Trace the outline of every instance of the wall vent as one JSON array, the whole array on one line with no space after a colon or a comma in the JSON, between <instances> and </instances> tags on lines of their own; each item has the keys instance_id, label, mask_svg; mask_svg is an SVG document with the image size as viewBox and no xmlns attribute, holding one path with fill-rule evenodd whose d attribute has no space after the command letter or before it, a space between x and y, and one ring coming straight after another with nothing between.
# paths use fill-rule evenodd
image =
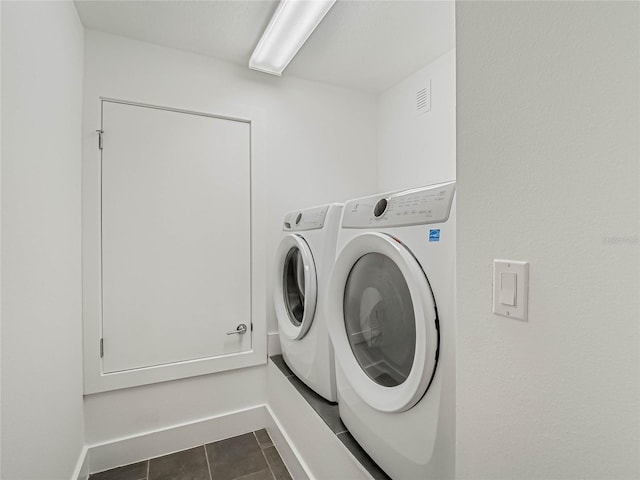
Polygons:
<instances>
[{"instance_id":1,"label":"wall vent","mask_svg":"<svg viewBox=\"0 0 640 480\"><path fill-rule=\"evenodd\" d=\"M431 80L429 80L427 86L421 89L416 92L416 110L417 114L422 114L427 112L431 110Z\"/></svg>"}]
</instances>

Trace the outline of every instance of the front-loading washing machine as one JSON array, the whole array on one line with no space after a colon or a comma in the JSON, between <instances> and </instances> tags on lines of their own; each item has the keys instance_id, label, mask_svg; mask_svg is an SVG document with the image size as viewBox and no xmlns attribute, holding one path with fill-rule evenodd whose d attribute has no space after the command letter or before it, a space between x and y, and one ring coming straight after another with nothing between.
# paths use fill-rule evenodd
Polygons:
<instances>
[{"instance_id":1,"label":"front-loading washing machine","mask_svg":"<svg viewBox=\"0 0 640 480\"><path fill-rule=\"evenodd\" d=\"M352 200L345 204L337 241L337 257L331 274L327 303L328 327L335 350L339 413L344 423L355 439L382 469L393 479L454 479L455 423L455 362L454 349L455 321L455 181L426 187Z\"/></svg>"},{"instance_id":2,"label":"front-loading washing machine","mask_svg":"<svg viewBox=\"0 0 640 480\"><path fill-rule=\"evenodd\" d=\"M290 212L284 217L283 234L276 255L276 275L274 293L274 306L276 311L282 354L287 365L306 385L331 402L336 402L335 364L333 348L327 330L325 308L325 298L329 277L335 256L336 238L342 207L339 203Z\"/></svg>"}]
</instances>

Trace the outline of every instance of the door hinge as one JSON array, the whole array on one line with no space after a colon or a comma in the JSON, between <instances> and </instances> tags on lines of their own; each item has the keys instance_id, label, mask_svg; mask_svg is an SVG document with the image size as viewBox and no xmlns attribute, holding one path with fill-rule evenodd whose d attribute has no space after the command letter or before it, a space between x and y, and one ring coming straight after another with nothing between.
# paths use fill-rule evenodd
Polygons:
<instances>
[{"instance_id":1,"label":"door hinge","mask_svg":"<svg viewBox=\"0 0 640 480\"><path fill-rule=\"evenodd\" d=\"M98 134L98 146L101 151L103 148L103 137L104 131L100 129L96 130L96 131Z\"/></svg>"},{"instance_id":2,"label":"door hinge","mask_svg":"<svg viewBox=\"0 0 640 480\"><path fill-rule=\"evenodd\" d=\"M100 358L103 358L104 356L104 340L102 337L100 340L100 344L99 348L100 352Z\"/></svg>"}]
</instances>

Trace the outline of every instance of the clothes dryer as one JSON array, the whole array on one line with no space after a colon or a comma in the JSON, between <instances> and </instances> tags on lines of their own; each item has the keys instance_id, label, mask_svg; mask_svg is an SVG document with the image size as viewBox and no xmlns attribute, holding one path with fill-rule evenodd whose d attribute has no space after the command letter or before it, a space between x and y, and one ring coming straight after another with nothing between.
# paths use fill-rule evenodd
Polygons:
<instances>
[{"instance_id":1,"label":"clothes dryer","mask_svg":"<svg viewBox=\"0 0 640 480\"><path fill-rule=\"evenodd\" d=\"M284 218L283 233L276 255L276 275L274 293L274 304L278 320L279 336L284 360L291 370L308 386L330 402L337 401L336 392L334 354L327 330L325 308L325 299L329 276L335 257L336 236L342 209L341 204L331 204L288 213Z\"/></svg>"},{"instance_id":2,"label":"clothes dryer","mask_svg":"<svg viewBox=\"0 0 640 480\"><path fill-rule=\"evenodd\" d=\"M337 257L331 275L327 301L328 327L335 350L338 399L340 415L345 425L358 442L388 475L395 479L454 479L455 421L455 362L454 349L455 321L455 181L421 188L357 199L345 203L337 240Z\"/></svg>"}]
</instances>

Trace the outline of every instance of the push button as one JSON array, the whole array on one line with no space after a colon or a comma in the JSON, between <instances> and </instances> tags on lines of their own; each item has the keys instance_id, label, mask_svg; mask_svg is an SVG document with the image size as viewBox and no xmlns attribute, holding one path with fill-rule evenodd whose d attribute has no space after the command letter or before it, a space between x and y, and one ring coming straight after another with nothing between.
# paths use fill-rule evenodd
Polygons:
<instances>
[{"instance_id":1,"label":"push button","mask_svg":"<svg viewBox=\"0 0 640 480\"><path fill-rule=\"evenodd\" d=\"M514 273L503 272L501 275L500 302L501 304L511 306L515 306L516 300L516 274Z\"/></svg>"}]
</instances>

